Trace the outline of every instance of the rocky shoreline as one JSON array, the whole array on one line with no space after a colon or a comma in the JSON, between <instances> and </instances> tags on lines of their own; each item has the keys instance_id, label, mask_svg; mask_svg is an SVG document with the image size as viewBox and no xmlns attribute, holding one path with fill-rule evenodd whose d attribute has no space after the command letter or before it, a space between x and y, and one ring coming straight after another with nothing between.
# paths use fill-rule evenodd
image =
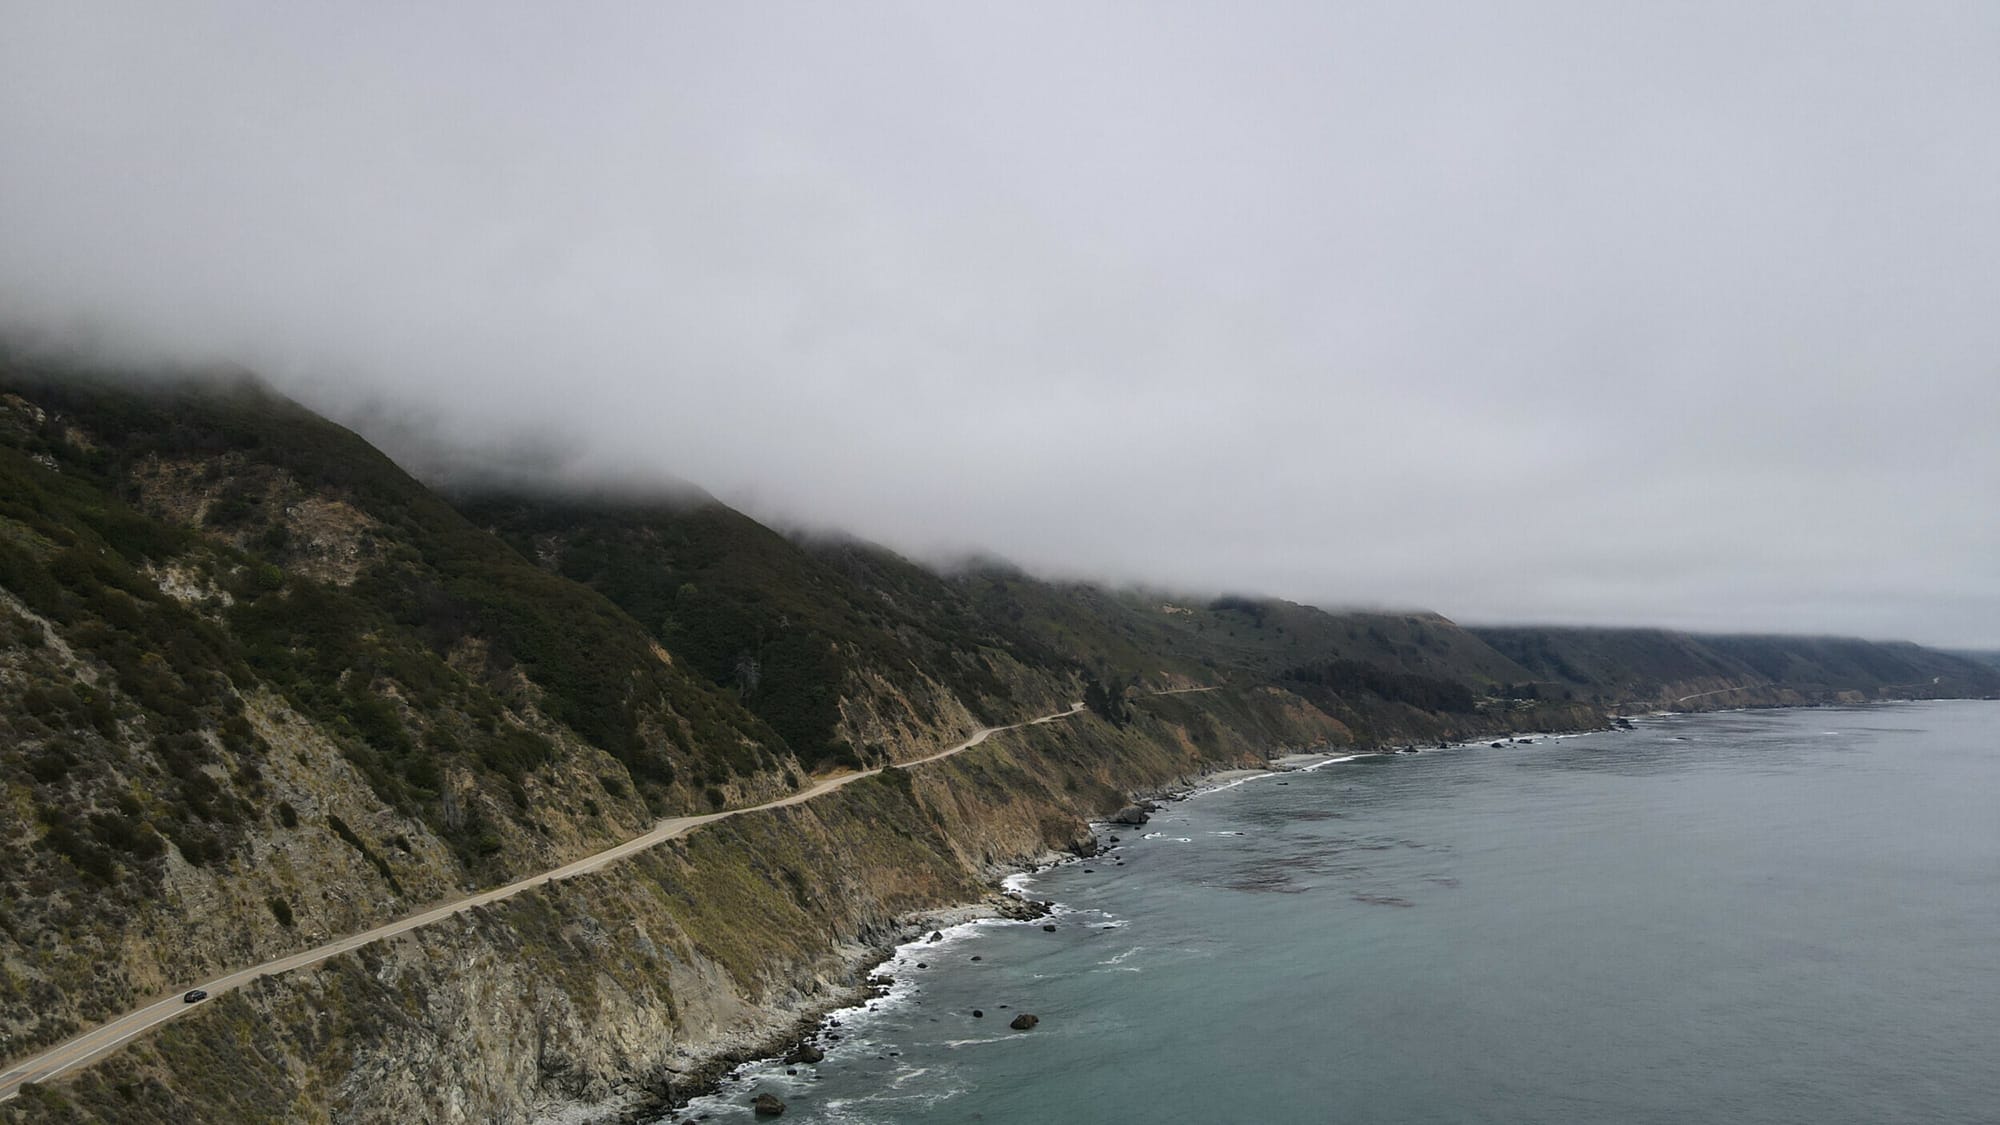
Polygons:
<instances>
[{"instance_id":1,"label":"rocky shoreline","mask_svg":"<svg viewBox=\"0 0 2000 1125\"><path fill-rule=\"evenodd\" d=\"M1131 792L1131 803L1091 825L1091 832L1065 852L1047 852L993 875L989 894L977 902L915 913L900 922L894 940L869 946L851 971L864 982L813 1007L752 1045L712 1055L641 1102L604 1116L546 1119L547 1125L618 1125L682 1124L674 1112L701 1098L716 1094L748 1067L776 1062L817 1063L830 1042L838 1042L839 1014L864 1007L888 993L889 983L874 972L895 957L899 948L957 926L989 919L1030 921L1049 915L1056 904L1031 898L1008 883L1015 879L1090 859L1119 844L1118 830L1140 828L1162 807L1259 778L1306 771L1362 758L1444 749L1533 744L1595 731L1545 731L1484 735L1421 748L1414 744L1286 753L1269 759L1262 767L1225 767L1177 779L1174 783ZM1615 722L1604 730L1632 729L1630 722Z\"/></svg>"},{"instance_id":2,"label":"rocky shoreline","mask_svg":"<svg viewBox=\"0 0 2000 1125\"><path fill-rule=\"evenodd\" d=\"M996 882L993 892L975 902L944 908L919 911L899 921L893 939L871 945L851 964L851 974L862 982L806 1009L789 1022L741 1047L716 1053L640 1095L638 1099L624 1106L569 1107L568 1111L539 1119L542 1125L643 1125L678 1120L673 1113L700 1098L718 1093L731 1078L750 1065L781 1061L818 1062L830 1034L837 1042L840 1013L862 1008L887 992L891 984L875 971L893 958L899 948L952 928L987 919L1030 921L1048 914L1051 906L1007 892ZM1057 862L1075 858L1050 852L1022 870L1043 870Z\"/></svg>"}]
</instances>

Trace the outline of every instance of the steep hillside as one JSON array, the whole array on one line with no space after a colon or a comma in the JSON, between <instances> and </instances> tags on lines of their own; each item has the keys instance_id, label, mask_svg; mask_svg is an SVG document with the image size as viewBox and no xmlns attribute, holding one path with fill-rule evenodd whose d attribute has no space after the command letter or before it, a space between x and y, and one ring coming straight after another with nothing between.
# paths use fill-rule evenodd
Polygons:
<instances>
[{"instance_id":1,"label":"steep hillside","mask_svg":"<svg viewBox=\"0 0 2000 1125\"><path fill-rule=\"evenodd\" d=\"M710 499L433 492L356 435L245 379L141 380L0 358L0 1065L175 988L302 949L637 838L662 815L748 807L797 792L813 774L923 757L974 732L1087 702L1087 710L785 808L758 809L572 881L548 885L234 994L0 1110L3 1120L522 1120L556 1102L694 1078L855 984L857 968L904 912L962 903L1005 865L1083 842L1087 824L1142 790L1304 746L1359 747L1602 725L1607 711L2000 693L2000 668L1911 646L1831 639L1705 637L1641 630L1467 629L1431 613L1331 612L1271 599L1191 597L1042 580L998 564L936 572L863 542L782 535Z\"/></svg>"},{"instance_id":2,"label":"steep hillside","mask_svg":"<svg viewBox=\"0 0 2000 1125\"><path fill-rule=\"evenodd\" d=\"M646 632L604 598L536 567L474 526L355 436L247 382L134 387L15 366L0 374L0 785L0 1055L14 1055L170 982L357 928L464 888L543 868L634 834L658 813L768 797L801 783L802 771L766 724L674 663Z\"/></svg>"},{"instance_id":3,"label":"steep hillside","mask_svg":"<svg viewBox=\"0 0 2000 1125\"><path fill-rule=\"evenodd\" d=\"M461 510L546 568L598 591L649 629L666 648L767 722L808 766L852 766L911 756L984 725L1049 710L1075 695L1078 669L1022 631L983 618L955 585L883 549L852 541L795 542L710 499L648 500L476 494L459 497Z\"/></svg>"},{"instance_id":4,"label":"steep hillside","mask_svg":"<svg viewBox=\"0 0 2000 1125\"><path fill-rule=\"evenodd\" d=\"M1985 666L2000 669L2000 651L1980 650L1962 650L1948 652L1948 654Z\"/></svg>"},{"instance_id":5,"label":"steep hillside","mask_svg":"<svg viewBox=\"0 0 2000 1125\"><path fill-rule=\"evenodd\" d=\"M1525 675L1521 669L1453 622L1436 613L1333 612L1272 598L1187 596L1142 589L1112 589L1090 584L1045 581L1004 566L988 564L965 568L954 577L987 618L1011 625L1105 676L1157 687L1223 678L1238 682L1265 681L1301 664L1330 659L1359 660L1399 672L1443 676L1481 687Z\"/></svg>"},{"instance_id":6,"label":"steep hillside","mask_svg":"<svg viewBox=\"0 0 2000 1125\"><path fill-rule=\"evenodd\" d=\"M730 1058L779 1046L801 1017L857 994L874 947L912 935L898 923L909 913L976 900L1005 867L1088 841L1087 821L1126 801L1129 790L1170 784L1219 766L1255 763L1280 750L1345 742L1342 729L1281 692L1195 694L1139 700L1122 727L1090 715L997 738L978 752L883 774L803 805L752 813L635 857L616 868L539 890L211 1001L105 1061L0 1106L0 1121L323 1122L345 1121L524 1122L578 1103L601 1106L609 1115L696 1088Z\"/></svg>"},{"instance_id":7,"label":"steep hillside","mask_svg":"<svg viewBox=\"0 0 2000 1125\"><path fill-rule=\"evenodd\" d=\"M1989 697L2000 693L2000 670L1966 658L1909 644L1840 638L1764 636L1704 636L1659 630L1514 627L1471 629L1472 634L1532 673L1519 687L1523 694L1565 693L1603 705L1633 708L1708 709L1733 706L1944 697Z\"/></svg>"},{"instance_id":8,"label":"steep hillside","mask_svg":"<svg viewBox=\"0 0 2000 1125\"><path fill-rule=\"evenodd\" d=\"M878 547L856 541L785 537L707 497L652 503L616 498L538 498L487 493L459 497L461 511L549 569L596 589L652 629L662 643L771 724L811 764L856 765L931 749L924 736L942 726L954 736L982 722L1039 710L1079 692L1109 714L1131 692L1203 684L1284 684L1371 741L1448 738L1459 730L1588 726L1593 713L1488 697L1495 685L1531 677L1456 624L1436 614L1337 613L1274 599L1201 599L1044 580L992 563L938 575ZM1412 687L1424 683L1449 685L1442 696Z\"/></svg>"}]
</instances>

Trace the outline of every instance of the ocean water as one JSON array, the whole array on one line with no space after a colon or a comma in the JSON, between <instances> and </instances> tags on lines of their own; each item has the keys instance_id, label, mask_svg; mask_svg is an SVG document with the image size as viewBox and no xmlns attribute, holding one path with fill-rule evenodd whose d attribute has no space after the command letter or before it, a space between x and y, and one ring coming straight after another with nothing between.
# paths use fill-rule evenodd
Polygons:
<instances>
[{"instance_id":1,"label":"ocean water","mask_svg":"<svg viewBox=\"0 0 2000 1125\"><path fill-rule=\"evenodd\" d=\"M1256 780L1170 806L1107 855L1026 878L1027 894L1061 903L1052 934L1036 923L982 923L897 954L894 991L871 1011L847 1012L820 1065L755 1064L720 1092L664 1119L750 1120L749 1097L768 1090L788 1102L787 1123L1049 1122L1766 1123L2000 1122L2000 704L1931 703L1649 719L1633 731L1361 760ZM1022 1011L1041 1018L1031 1032L1006 1027Z\"/></svg>"}]
</instances>

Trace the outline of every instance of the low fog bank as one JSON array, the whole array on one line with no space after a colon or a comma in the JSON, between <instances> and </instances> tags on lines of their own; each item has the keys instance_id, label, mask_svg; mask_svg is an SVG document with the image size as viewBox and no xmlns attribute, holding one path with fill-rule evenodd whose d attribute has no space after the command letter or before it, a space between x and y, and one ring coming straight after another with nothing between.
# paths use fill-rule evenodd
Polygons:
<instances>
[{"instance_id":1,"label":"low fog bank","mask_svg":"<svg viewBox=\"0 0 2000 1125\"><path fill-rule=\"evenodd\" d=\"M1328 536L1324 508L1300 506L1289 523L1276 493L1187 496L1064 485L1048 491L1049 500L1006 512L1021 496L1020 482L997 480L991 492L938 493L933 478L886 485L879 501L829 511L798 502L818 481L761 480L714 491L656 467L665 450L646 456L612 456L582 425L559 418L497 426L481 413L299 372L271 380L241 363L100 336L81 344L44 331L12 334L5 352L58 368L68 365L154 384L188 379L259 383L360 433L415 476L451 495L505 493L603 503L727 503L795 538L878 543L937 570L1014 569L1044 579L1150 591L1172 600L1203 601L1230 594L1278 597L1331 610L1444 614L1464 624L1646 627L1695 632L1857 636L1965 648L1999 647L2000 592L1936 592L1938 569L1921 536L1853 539L1855 528L1895 512L1827 509L1828 519L1802 526L1793 510L1731 523L1746 538L1732 546L1705 539L1701 520L1614 512L1597 524L1571 526L1572 505L1521 505L1474 512L1462 494L1440 494L1430 507L1375 504L1379 528ZM947 517L953 508L1007 514L981 533ZM1365 472L1329 486L1328 508L1370 484ZM948 514L937 521L911 521L911 497L929 497Z\"/></svg>"},{"instance_id":2,"label":"low fog bank","mask_svg":"<svg viewBox=\"0 0 2000 1125\"><path fill-rule=\"evenodd\" d=\"M1364 6L1279 2L1259 6L607 5L588 9L450 3L355 12L213 0L172 7L85 0L0 6L0 317L143 358L236 363L369 434L427 478L636 486L682 477L765 520L854 533L926 559L994 549L1039 573L1268 593L1317 604L1421 605L1472 621L1651 622L1683 628L1865 634L1969 646L2000 645L2000 442L2000 66L2000 7L1919 2L1831 11L1818 4Z\"/></svg>"}]
</instances>

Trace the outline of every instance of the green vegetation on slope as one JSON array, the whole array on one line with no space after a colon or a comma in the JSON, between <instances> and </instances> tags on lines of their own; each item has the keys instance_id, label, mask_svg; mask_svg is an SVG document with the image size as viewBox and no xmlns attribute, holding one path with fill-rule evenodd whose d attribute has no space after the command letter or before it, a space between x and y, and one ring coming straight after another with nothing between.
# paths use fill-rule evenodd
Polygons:
<instances>
[{"instance_id":1,"label":"green vegetation on slope","mask_svg":"<svg viewBox=\"0 0 2000 1125\"><path fill-rule=\"evenodd\" d=\"M674 758L694 758L706 781L776 768L768 727L657 657L644 630L605 599L527 563L350 433L248 383L183 385L138 392L73 376L29 385L31 402L89 438L87 450L46 440L25 451L61 455L71 494L93 491L119 541L113 550L165 562L193 527L236 549L213 552L235 603L222 616L246 663L310 715L345 718L379 759L365 764L390 801L404 801L430 787L408 774L419 738L379 703L387 686L421 714L453 701L477 726L429 740L434 750L461 746L489 767L513 776L553 754L524 733L495 734L502 702L508 673L517 668L533 686L532 702L543 715L620 760L641 791L662 799L675 777ZM354 523L353 572L328 582L290 573L293 559L311 553L286 511L310 499L339 506ZM483 686L454 671L450 658L476 646ZM62 523L84 510L74 503L48 517ZM151 521L108 496L151 507ZM160 526L179 514L184 527Z\"/></svg>"},{"instance_id":2,"label":"green vegetation on slope","mask_svg":"<svg viewBox=\"0 0 2000 1125\"><path fill-rule=\"evenodd\" d=\"M1109 681L1132 681L1148 687L1226 679L1239 684L1269 680L1303 664L1330 659L1362 661L1391 671L1450 678L1478 687L1526 676L1519 667L1447 619L1433 613L1331 612L1278 599L1229 596L1207 599L1143 589L1113 590L1087 584L1043 581L1007 567L989 564L969 568L955 578L986 617L1012 625Z\"/></svg>"},{"instance_id":3,"label":"green vegetation on slope","mask_svg":"<svg viewBox=\"0 0 2000 1125\"><path fill-rule=\"evenodd\" d=\"M1531 627L1480 627L1469 632L1527 670L1532 683L1607 705L1634 703L1675 707L1713 694L1731 702L1820 702L1846 698L1914 698L1988 696L2000 693L2000 671L1959 656L1904 643L1873 642L1848 638L1688 634L1662 630ZM1732 698L1731 689L1742 689L1741 698Z\"/></svg>"},{"instance_id":4,"label":"green vegetation on slope","mask_svg":"<svg viewBox=\"0 0 2000 1125\"><path fill-rule=\"evenodd\" d=\"M648 633L602 596L526 562L351 434L248 382L129 384L74 370L41 370L0 364L0 819L14 829L0 835L0 1037L9 1056L122 1006L159 974L186 975L295 945L303 933L358 926L457 888L540 868L628 836L654 814L764 797L800 783L777 734L728 695L667 662ZM204 912L185 924L174 913L193 902Z\"/></svg>"},{"instance_id":5,"label":"green vegetation on slope","mask_svg":"<svg viewBox=\"0 0 2000 1125\"><path fill-rule=\"evenodd\" d=\"M245 380L141 383L0 359L0 824L0 997L0 1057L24 1053L173 983L272 956L478 885L545 868L632 835L658 813L749 803L794 790L806 769L914 757L969 733L1085 699L1090 715L1010 736L1035 750L969 753L930 773L894 771L853 787L841 805L866 814L871 877L906 885L868 894L894 907L966 894L972 871L1073 831L1076 816L1118 803L1133 785L1299 742L1367 745L1596 725L1611 706L1712 706L2000 693L2000 670L1911 646L1816 638L1704 637L1645 630L1464 629L1434 613L1330 613L1273 599L1191 597L1045 581L993 564L941 574L861 542L783 536L713 501L475 495L448 502L354 435ZM690 946L744 986L775 961L809 958L825 943L840 866L801 875L826 855L784 835L811 819L792 815L706 834L688 848L700 872L657 879ZM523 949L569 949L579 938L531 901L506 914ZM1008 839L970 837L974 805L1022 818ZM390 1033L347 1003L341 1050ZM1150 691L1195 684L1223 690L1165 697ZM579 966L564 989L594 988Z\"/></svg>"},{"instance_id":6,"label":"green vegetation on slope","mask_svg":"<svg viewBox=\"0 0 2000 1125\"><path fill-rule=\"evenodd\" d=\"M868 678L878 677L908 698L923 699L933 683L956 696L980 723L1001 723L1042 702L1019 692L1022 670L1033 665L1045 683L1066 673L1065 662L1017 631L983 619L954 585L888 551L855 542L797 543L712 500L538 499L520 496L474 495L460 501L470 519L495 531L522 553L599 592L651 630L666 648L767 722L807 766L852 765L880 758L842 735L842 701L868 694Z\"/></svg>"}]
</instances>

